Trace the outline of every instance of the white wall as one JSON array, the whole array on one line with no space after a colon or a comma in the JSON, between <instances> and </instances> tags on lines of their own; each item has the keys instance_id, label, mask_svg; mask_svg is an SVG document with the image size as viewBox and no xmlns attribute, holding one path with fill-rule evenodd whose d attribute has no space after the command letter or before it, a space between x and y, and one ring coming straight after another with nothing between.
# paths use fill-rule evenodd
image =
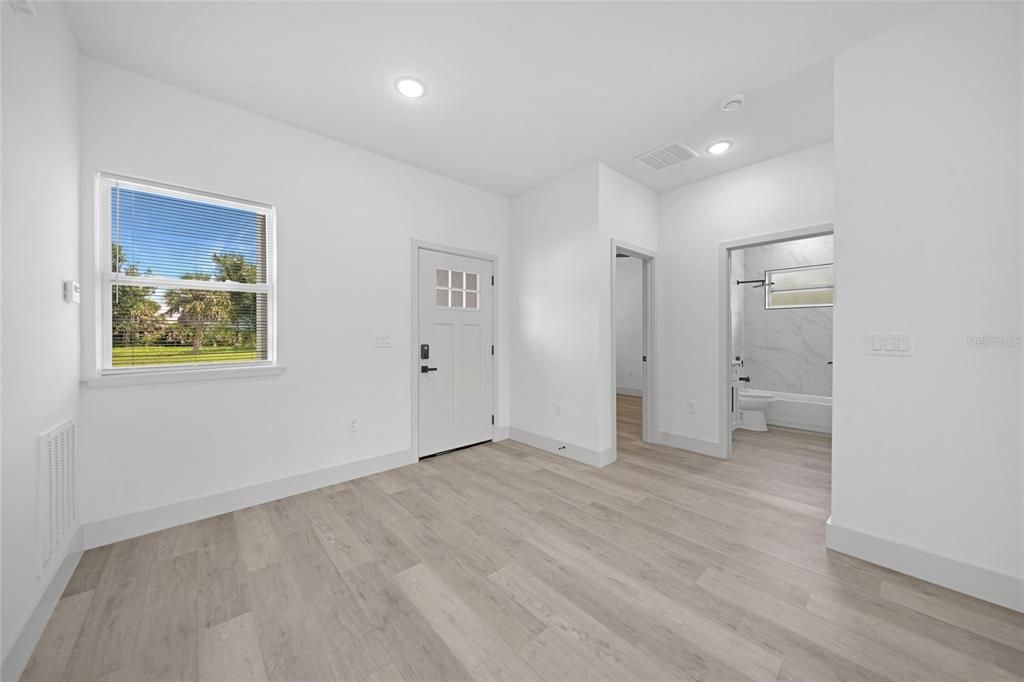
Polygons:
<instances>
[{"instance_id":1,"label":"white wall","mask_svg":"<svg viewBox=\"0 0 1024 682\"><path fill-rule=\"evenodd\" d=\"M658 209L657 194L648 188L600 162L598 166L599 190L599 225L602 236L616 239L628 244L652 251L656 251L658 242Z\"/></svg>"},{"instance_id":2,"label":"white wall","mask_svg":"<svg viewBox=\"0 0 1024 682\"><path fill-rule=\"evenodd\" d=\"M602 164L594 163L562 176L512 199L510 233L513 287L511 418L514 436L544 448L593 463L607 464L614 455L614 398L612 281L613 264L612 239L650 250L656 249L657 204L654 192Z\"/></svg>"},{"instance_id":3,"label":"white wall","mask_svg":"<svg viewBox=\"0 0 1024 682\"><path fill-rule=\"evenodd\" d=\"M616 332L616 388L633 395L643 389L643 369L642 365L643 345L643 260L631 257L619 259L616 263L615 326Z\"/></svg>"},{"instance_id":4,"label":"white wall","mask_svg":"<svg viewBox=\"0 0 1024 682\"><path fill-rule=\"evenodd\" d=\"M1024 576L1022 509L1021 370L1022 297L1021 290L1021 178L1021 7L988 3L945 8L843 53L836 60L836 105L835 109L837 310L836 407L833 465L833 526L859 535L863 539L909 547L946 563L959 562L947 579L989 570L982 583L1014 589L1004 578ZM865 333L872 331L907 332L915 336L914 358L866 357ZM1013 337L1017 339L986 346L971 345L971 336ZM1017 607L1024 608L1024 585L1017 581Z\"/></svg>"},{"instance_id":5,"label":"white wall","mask_svg":"<svg viewBox=\"0 0 1024 682\"><path fill-rule=\"evenodd\" d=\"M79 372L79 308L62 300L62 281L78 278L78 185L77 50L61 5L37 2L38 17L13 13L8 3L3 4L2 64L3 100L2 124L3 144L2 326L4 331L2 353L2 485L3 555L2 614L3 648L5 657L44 587L37 576L39 551L36 539L36 436L76 414Z\"/></svg>"},{"instance_id":6,"label":"white wall","mask_svg":"<svg viewBox=\"0 0 1024 682\"><path fill-rule=\"evenodd\" d=\"M83 497L89 522L106 519L410 449L410 391L411 239L417 239L496 254L507 269L508 200L86 58L81 63L82 116L81 213L83 217L83 317L92 320L94 173L105 171L274 204L277 208L279 360L288 369L277 377L82 390ZM508 287L501 269L499 289L497 430L508 426ZM372 348L375 333L392 334L393 349ZM341 424L358 417L361 429L351 434ZM90 358L93 336L87 335L83 358Z\"/></svg>"},{"instance_id":7,"label":"white wall","mask_svg":"<svg viewBox=\"0 0 1024 682\"><path fill-rule=\"evenodd\" d=\"M599 314L595 283L600 281L599 268L603 262L598 237L598 165L592 164L515 197L511 203L510 238L513 295L511 327L511 423L514 436L518 430L590 452L598 451L599 406L598 347ZM562 407L562 415L556 414L556 404Z\"/></svg>"},{"instance_id":8,"label":"white wall","mask_svg":"<svg viewBox=\"0 0 1024 682\"><path fill-rule=\"evenodd\" d=\"M828 142L684 186L660 195L659 263L656 272L656 314L658 322L656 341L659 350L659 428L673 444L683 445L710 454L721 454L723 446L719 441L720 401L724 400L719 355L722 331L719 320L719 297L724 295L719 268L719 254L721 242L833 222L832 147ZM689 399L696 402L693 415L686 410Z\"/></svg>"},{"instance_id":9,"label":"white wall","mask_svg":"<svg viewBox=\"0 0 1024 682\"><path fill-rule=\"evenodd\" d=\"M600 400L599 427L599 446L602 451L614 451L617 420L615 394L616 375L613 368L614 338L614 308L612 294L616 283L613 278L618 261L612 252L612 240L655 253L658 246L658 197L653 191L603 164L598 164L599 238L600 266L597 271L598 277L594 284L598 297L600 326L599 343L599 367L606 370L599 373L603 378L598 394Z\"/></svg>"}]
</instances>

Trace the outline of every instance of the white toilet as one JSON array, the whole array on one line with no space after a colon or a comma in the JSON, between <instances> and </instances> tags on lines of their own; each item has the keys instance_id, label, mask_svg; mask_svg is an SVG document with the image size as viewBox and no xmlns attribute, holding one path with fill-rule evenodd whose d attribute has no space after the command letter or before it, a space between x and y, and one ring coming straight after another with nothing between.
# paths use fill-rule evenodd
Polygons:
<instances>
[{"instance_id":1,"label":"white toilet","mask_svg":"<svg viewBox=\"0 0 1024 682\"><path fill-rule=\"evenodd\" d=\"M741 389L738 394L741 417L739 428L757 431L768 431L765 410L775 401L773 394L752 389Z\"/></svg>"}]
</instances>

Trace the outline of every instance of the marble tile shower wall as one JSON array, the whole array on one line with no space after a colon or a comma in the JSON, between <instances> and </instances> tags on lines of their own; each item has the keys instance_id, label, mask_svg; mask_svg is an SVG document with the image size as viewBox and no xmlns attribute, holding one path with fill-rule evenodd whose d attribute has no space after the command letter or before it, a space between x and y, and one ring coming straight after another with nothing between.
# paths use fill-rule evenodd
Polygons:
<instances>
[{"instance_id":1,"label":"marble tile shower wall","mask_svg":"<svg viewBox=\"0 0 1024 682\"><path fill-rule=\"evenodd\" d=\"M742 340L744 374L751 376L751 387L763 390L822 396L832 396L832 368L826 364L832 360L833 336L833 307L765 310L764 289L742 286L742 331L733 330ZM833 262L833 236L826 236L743 249L744 279L760 279L766 270L829 263Z\"/></svg>"},{"instance_id":2,"label":"marble tile shower wall","mask_svg":"<svg viewBox=\"0 0 1024 682\"><path fill-rule=\"evenodd\" d=\"M743 326L745 297L742 288L734 286L730 289L730 298L732 355L742 357L745 351L744 346L744 333ZM735 250L730 253L730 282L746 279L745 258L744 250Z\"/></svg>"}]
</instances>

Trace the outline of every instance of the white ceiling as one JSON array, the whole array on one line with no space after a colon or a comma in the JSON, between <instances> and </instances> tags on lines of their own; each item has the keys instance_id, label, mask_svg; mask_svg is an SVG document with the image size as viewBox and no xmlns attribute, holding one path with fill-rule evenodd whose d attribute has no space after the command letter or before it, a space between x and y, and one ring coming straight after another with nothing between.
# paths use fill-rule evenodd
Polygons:
<instances>
[{"instance_id":1,"label":"white ceiling","mask_svg":"<svg viewBox=\"0 0 1024 682\"><path fill-rule=\"evenodd\" d=\"M504 195L513 195L597 159L658 191L829 139L832 134L832 55L924 10L918 3L875 4L859 2L731 3L616 3L514 4L229 2L225 3L134 2L79 2L67 7L82 53L222 101ZM694 159L670 170L651 171L634 160L639 154L678 140L700 151L720 137L736 141L735 148L723 157ZM428 93L422 100L405 100L393 90L398 75L413 75L427 83ZM740 112L724 113L717 107L720 99L741 90L748 102Z\"/></svg>"}]
</instances>

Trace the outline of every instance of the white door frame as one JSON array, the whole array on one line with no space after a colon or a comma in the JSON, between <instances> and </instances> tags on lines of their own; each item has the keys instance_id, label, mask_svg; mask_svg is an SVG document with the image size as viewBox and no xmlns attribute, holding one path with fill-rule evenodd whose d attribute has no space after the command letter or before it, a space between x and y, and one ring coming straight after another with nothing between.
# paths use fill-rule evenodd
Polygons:
<instances>
[{"instance_id":1,"label":"white door frame","mask_svg":"<svg viewBox=\"0 0 1024 682\"><path fill-rule=\"evenodd\" d=\"M721 388L719 416L719 436L723 458L728 459L732 454L732 434L730 426L730 416L731 354L731 316L730 295L732 283L730 273L730 256L732 251L745 248L825 235L834 234L834 223L825 223L810 226L763 234L720 243L719 258L719 279L720 283L719 308L719 352L720 384ZM833 384L836 384L835 368L833 374ZM833 349L836 343L833 335Z\"/></svg>"},{"instance_id":2,"label":"white door frame","mask_svg":"<svg viewBox=\"0 0 1024 682\"><path fill-rule=\"evenodd\" d=\"M410 453L414 461L418 460L419 445L418 420L420 360L419 353L419 253L424 250L478 259L491 262L494 279L492 294L492 340L496 349L492 356L493 372L493 406L496 422L498 412L498 404L497 340L499 336L498 313L499 289L501 282L498 257L496 255L448 246L435 243L411 239L411 330L410 337L411 417L411 448ZM492 433L496 432L498 427L495 422Z\"/></svg>"},{"instance_id":3,"label":"white door frame","mask_svg":"<svg viewBox=\"0 0 1024 682\"><path fill-rule=\"evenodd\" d=\"M610 346L610 385L611 395L612 461L617 457L617 401L616 312L617 254L622 253L640 259L643 263L643 353L646 357L643 368L642 411L642 441L649 443L656 443L657 425L655 421L657 413L656 368L657 356L655 344L655 274L656 252L612 238L610 252L611 290L610 327L611 331Z\"/></svg>"}]
</instances>

